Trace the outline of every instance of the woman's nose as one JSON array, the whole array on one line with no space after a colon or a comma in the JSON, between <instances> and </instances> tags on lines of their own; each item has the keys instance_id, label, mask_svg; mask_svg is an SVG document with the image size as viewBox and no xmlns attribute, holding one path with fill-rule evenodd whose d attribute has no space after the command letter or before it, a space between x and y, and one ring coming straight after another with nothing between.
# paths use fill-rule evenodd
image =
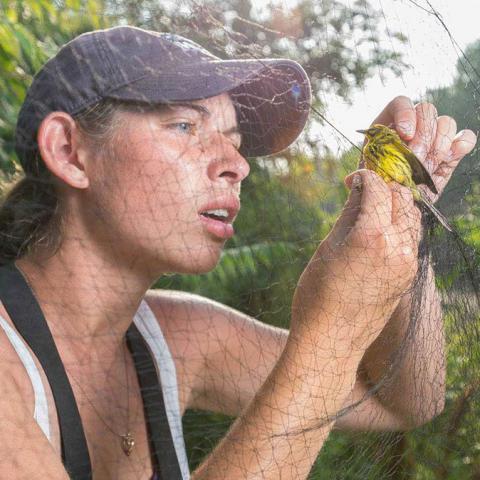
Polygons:
<instances>
[{"instance_id":1,"label":"woman's nose","mask_svg":"<svg viewBox=\"0 0 480 480\"><path fill-rule=\"evenodd\" d=\"M247 161L239 152L230 140L224 139L221 141L215 142L214 154L208 168L208 174L211 180L215 181L220 178L224 178L229 182L233 184L238 183L247 177L250 171L250 167Z\"/></svg>"}]
</instances>

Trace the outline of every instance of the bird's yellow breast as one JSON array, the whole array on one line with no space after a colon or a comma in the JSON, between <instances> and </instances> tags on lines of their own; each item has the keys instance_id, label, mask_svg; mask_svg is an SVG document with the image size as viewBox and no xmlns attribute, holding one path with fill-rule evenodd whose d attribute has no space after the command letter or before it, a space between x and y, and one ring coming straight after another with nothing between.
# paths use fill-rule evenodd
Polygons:
<instances>
[{"instance_id":1,"label":"bird's yellow breast","mask_svg":"<svg viewBox=\"0 0 480 480\"><path fill-rule=\"evenodd\" d=\"M413 180L412 175L412 171L407 159L396 149L394 145L386 144L376 144L369 141L364 149L364 156L367 168L373 170L387 182L396 181L396 182L412 189L416 190L416 185Z\"/></svg>"}]
</instances>

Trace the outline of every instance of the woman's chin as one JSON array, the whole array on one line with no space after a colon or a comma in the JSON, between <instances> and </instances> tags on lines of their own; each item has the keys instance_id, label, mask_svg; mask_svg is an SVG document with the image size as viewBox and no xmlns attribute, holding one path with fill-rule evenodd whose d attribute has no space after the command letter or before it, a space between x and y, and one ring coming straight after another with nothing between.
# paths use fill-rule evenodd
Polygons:
<instances>
[{"instance_id":1,"label":"woman's chin","mask_svg":"<svg viewBox=\"0 0 480 480\"><path fill-rule=\"evenodd\" d=\"M204 274L209 272L216 267L220 259L221 253L221 249L216 250L217 251L200 252L196 255L185 255L181 261L177 261L170 269L171 273L186 274Z\"/></svg>"}]
</instances>

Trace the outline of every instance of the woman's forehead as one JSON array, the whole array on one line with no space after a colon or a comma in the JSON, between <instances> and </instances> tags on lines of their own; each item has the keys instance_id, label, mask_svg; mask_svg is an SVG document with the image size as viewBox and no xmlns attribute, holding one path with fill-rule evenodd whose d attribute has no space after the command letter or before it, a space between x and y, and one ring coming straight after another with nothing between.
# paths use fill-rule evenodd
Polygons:
<instances>
[{"instance_id":1,"label":"woman's forehead","mask_svg":"<svg viewBox=\"0 0 480 480\"><path fill-rule=\"evenodd\" d=\"M180 113L190 110L190 113L197 114L207 120L213 121L219 125L232 127L236 125L236 110L230 96L226 93L216 96L198 100L174 102L168 104L152 105L148 106L140 104L134 110L140 113L144 112L146 113L150 112L162 115L166 115Z\"/></svg>"},{"instance_id":2,"label":"woman's forehead","mask_svg":"<svg viewBox=\"0 0 480 480\"><path fill-rule=\"evenodd\" d=\"M236 110L233 102L228 93L224 93L217 96L197 100L176 102L167 104L151 105L147 106L141 104L132 106L133 110L128 109L122 113L128 114L129 112L140 114L154 114L157 119L166 122L184 117L193 121L201 121L207 128L216 130L222 132L233 139L236 144L240 145L242 139L238 123ZM136 123L127 122L124 126L134 126ZM145 119L149 121L147 116Z\"/></svg>"},{"instance_id":3,"label":"woman's forehead","mask_svg":"<svg viewBox=\"0 0 480 480\"><path fill-rule=\"evenodd\" d=\"M230 120L236 120L236 114L234 105L230 97L226 92L217 96L212 97L191 102L193 105L197 105L201 108L206 109L205 113L211 117L211 118L215 116L221 119Z\"/></svg>"}]
</instances>

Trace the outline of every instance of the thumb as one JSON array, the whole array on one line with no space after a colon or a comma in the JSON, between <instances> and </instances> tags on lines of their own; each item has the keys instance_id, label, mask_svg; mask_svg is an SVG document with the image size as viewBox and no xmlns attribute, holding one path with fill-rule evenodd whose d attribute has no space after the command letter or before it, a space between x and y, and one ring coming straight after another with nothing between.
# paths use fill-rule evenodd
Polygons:
<instances>
[{"instance_id":1,"label":"thumb","mask_svg":"<svg viewBox=\"0 0 480 480\"><path fill-rule=\"evenodd\" d=\"M361 174L357 172L354 172L345 178L345 183L351 190L350 194L344 207L340 215L328 236L328 239L332 246L343 242L348 234L355 224L361 208L362 188L362 178Z\"/></svg>"},{"instance_id":2,"label":"thumb","mask_svg":"<svg viewBox=\"0 0 480 480\"><path fill-rule=\"evenodd\" d=\"M381 177L371 170L364 169L356 171L355 175L361 175L362 192L359 216L360 221L370 228L380 227L382 230L392 224L392 192L389 186Z\"/></svg>"},{"instance_id":3,"label":"thumb","mask_svg":"<svg viewBox=\"0 0 480 480\"><path fill-rule=\"evenodd\" d=\"M344 178L344 182L348 189L351 190L353 185L352 185L355 175L357 175L357 171L355 171L351 173ZM361 176L360 174L360 179L356 181L358 182L359 180L361 184Z\"/></svg>"}]
</instances>

